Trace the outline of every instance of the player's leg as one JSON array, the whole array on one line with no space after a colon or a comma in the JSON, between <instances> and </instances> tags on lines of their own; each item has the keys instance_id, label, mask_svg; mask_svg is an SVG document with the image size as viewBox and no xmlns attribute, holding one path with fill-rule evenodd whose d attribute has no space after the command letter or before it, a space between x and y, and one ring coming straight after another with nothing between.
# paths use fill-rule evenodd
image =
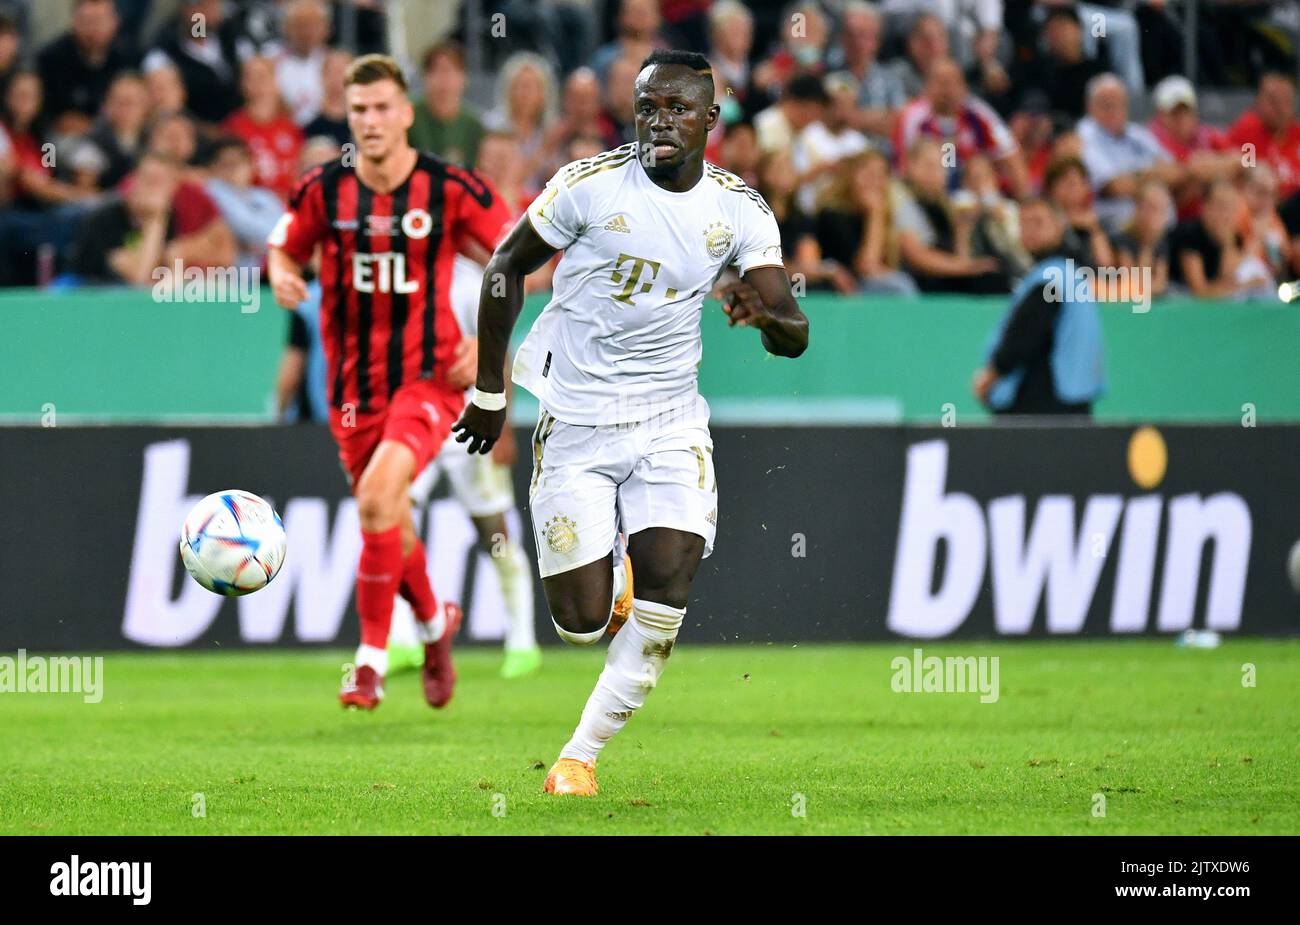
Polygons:
<instances>
[{"instance_id":1,"label":"player's leg","mask_svg":"<svg viewBox=\"0 0 1300 925\"><path fill-rule=\"evenodd\" d=\"M481 548L487 552L495 570L506 606L508 624L504 642L504 659L500 672L503 678L512 679L536 672L541 667L542 655L537 642L534 623L535 610L531 567L520 541L510 534L503 512L472 517Z\"/></svg>"},{"instance_id":2,"label":"player's leg","mask_svg":"<svg viewBox=\"0 0 1300 925\"><path fill-rule=\"evenodd\" d=\"M387 649L389 676L403 671L421 668L424 662L424 642L417 628L416 616L411 604L399 593L395 599ZM414 512L425 507L442 474L443 453L448 449L445 443L439 456L429 463L415 478L408 493L408 498L412 511L412 527L414 527ZM415 551L415 556L408 555L408 562L404 564L404 577L412 559L418 562L420 557L425 557L423 543L417 551L414 543L408 544Z\"/></svg>"}]
</instances>

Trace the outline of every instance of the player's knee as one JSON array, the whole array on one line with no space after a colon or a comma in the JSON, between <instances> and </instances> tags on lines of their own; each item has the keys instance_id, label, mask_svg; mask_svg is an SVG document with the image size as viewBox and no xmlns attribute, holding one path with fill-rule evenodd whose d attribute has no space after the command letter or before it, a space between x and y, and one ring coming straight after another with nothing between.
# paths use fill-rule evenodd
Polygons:
<instances>
[{"instance_id":1,"label":"player's knee","mask_svg":"<svg viewBox=\"0 0 1300 925\"><path fill-rule=\"evenodd\" d=\"M681 609L687 606L693 573L693 569L685 562L668 562L638 563L634 564L635 584L635 594L637 598L657 602L674 608Z\"/></svg>"},{"instance_id":2,"label":"player's knee","mask_svg":"<svg viewBox=\"0 0 1300 925\"><path fill-rule=\"evenodd\" d=\"M359 519L363 530L370 532L388 529L398 524L402 518L402 500L400 492L392 492L381 480L367 479L364 475L357 488L356 495Z\"/></svg>"},{"instance_id":3,"label":"player's knee","mask_svg":"<svg viewBox=\"0 0 1300 925\"><path fill-rule=\"evenodd\" d=\"M594 644L602 637L609 623L610 613L607 607L602 612L594 608L585 608L573 601L550 601L551 616L558 635L567 642L574 645L584 646Z\"/></svg>"}]
</instances>

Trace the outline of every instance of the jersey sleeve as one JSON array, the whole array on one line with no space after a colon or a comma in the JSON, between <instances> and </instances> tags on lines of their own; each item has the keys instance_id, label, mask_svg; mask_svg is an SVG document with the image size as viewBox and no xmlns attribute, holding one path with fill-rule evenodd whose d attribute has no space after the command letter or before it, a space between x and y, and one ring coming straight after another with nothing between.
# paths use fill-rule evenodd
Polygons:
<instances>
[{"instance_id":1,"label":"jersey sleeve","mask_svg":"<svg viewBox=\"0 0 1300 925\"><path fill-rule=\"evenodd\" d=\"M317 168L306 174L301 180L291 196L288 209L277 222L267 240L268 246L280 248L300 265L309 261L317 245L325 236L328 230L322 184L318 180L321 170Z\"/></svg>"},{"instance_id":2,"label":"jersey sleeve","mask_svg":"<svg viewBox=\"0 0 1300 925\"><path fill-rule=\"evenodd\" d=\"M751 269L762 266L775 266L784 268L779 227L771 210L756 191L746 189L738 223L736 254L732 262L739 270L742 276Z\"/></svg>"},{"instance_id":3,"label":"jersey sleeve","mask_svg":"<svg viewBox=\"0 0 1300 925\"><path fill-rule=\"evenodd\" d=\"M449 196L453 199L449 213L453 221L452 235L459 249L468 239L474 241L491 253L510 230L514 216L504 199L486 178L472 171L453 168L450 175L456 182L450 183Z\"/></svg>"},{"instance_id":4,"label":"jersey sleeve","mask_svg":"<svg viewBox=\"0 0 1300 925\"><path fill-rule=\"evenodd\" d=\"M529 205L527 213L528 219L534 230L545 242L558 250L566 249L581 233L585 226L584 213L579 200L578 190L584 189L587 184L570 187L567 182L569 166L556 173L536 199Z\"/></svg>"}]
</instances>

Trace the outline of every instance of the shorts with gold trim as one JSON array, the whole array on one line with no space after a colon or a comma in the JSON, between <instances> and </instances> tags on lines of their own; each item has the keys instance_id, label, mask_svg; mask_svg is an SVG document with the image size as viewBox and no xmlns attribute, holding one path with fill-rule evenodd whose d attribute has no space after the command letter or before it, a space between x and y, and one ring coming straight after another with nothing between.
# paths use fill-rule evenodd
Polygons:
<instances>
[{"instance_id":1,"label":"shorts with gold trim","mask_svg":"<svg viewBox=\"0 0 1300 925\"><path fill-rule=\"evenodd\" d=\"M697 534L705 540L704 556L711 554L716 532L718 494L707 419L685 419L670 412L640 423L605 425L577 425L559 421L543 406L531 445L534 467L530 488L530 509L539 555L539 571L544 578L582 566L610 553L620 532L632 535L651 527L664 527Z\"/></svg>"}]
</instances>

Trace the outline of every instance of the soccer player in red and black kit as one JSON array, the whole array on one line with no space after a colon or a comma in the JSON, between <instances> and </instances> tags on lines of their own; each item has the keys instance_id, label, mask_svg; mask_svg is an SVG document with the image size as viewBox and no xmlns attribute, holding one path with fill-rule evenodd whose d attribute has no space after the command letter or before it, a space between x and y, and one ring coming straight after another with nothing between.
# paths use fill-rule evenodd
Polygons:
<instances>
[{"instance_id":1,"label":"soccer player in red and black kit","mask_svg":"<svg viewBox=\"0 0 1300 925\"><path fill-rule=\"evenodd\" d=\"M451 699L455 678L449 647L460 621L459 607L437 605L427 574L425 551L415 532L407 496L412 479L436 456L463 407L463 392L446 381L462 334L449 304L454 255L475 243L490 253L512 224L512 211L481 176L410 147L406 137L414 116L401 68L389 56L367 55L353 61L346 75L347 118L356 146L355 155L309 170L297 184L288 211L271 236L268 267L275 300L290 309L307 297L302 269L320 247L321 324L331 408L330 425L357 501L363 540L355 595L362 629L355 670L339 693L343 706L373 709L381 701L394 596L400 592L415 612L425 653L422 681L427 701L438 708Z\"/></svg>"}]
</instances>

